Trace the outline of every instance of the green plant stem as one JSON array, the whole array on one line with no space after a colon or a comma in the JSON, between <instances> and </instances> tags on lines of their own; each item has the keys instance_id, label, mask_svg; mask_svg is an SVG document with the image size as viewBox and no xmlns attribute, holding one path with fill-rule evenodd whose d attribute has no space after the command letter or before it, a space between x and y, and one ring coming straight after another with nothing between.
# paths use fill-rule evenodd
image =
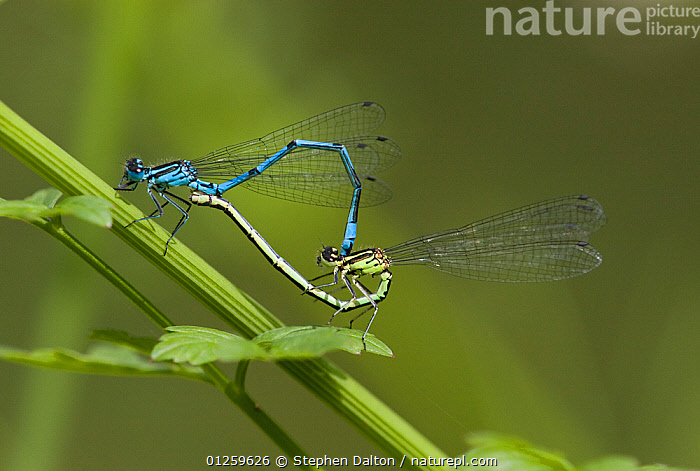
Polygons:
<instances>
[{"instance_id":1,"label":"green plant stem","mask_svg":"<svg viewBox=\"0 0 700 471\"><path fill-rule=\"evenodd\" d=\"M238 382L233 382L228 379L218 367L211 363L200 366L203 370L214 382L217 387L243 412L271 439L279 446L288 457L309 455L280 427L267 415L247 393L244 389L240 388ZM238 381L239 376L237 371L236 377ZM311 469L311 467L302 467L307 469Z\"/></svg>"},{"instance_id":2,"label":"green plant stem","mask_svg":"<svg viewBox=\"0 0 700 471\"><path fill-rule=\"evenodd\" d=\"M236 382L231 382L215 364L204 364L201 368L217 387L263 431L275 443L289 456L307 455L301 447L277 424L265 413L245 391L243 382L249 361L240 362L236 375ZM162 329L174 325L172 321L131 284L116 272L88 248L70 234L62 224L58 217L50 221L45 219L32 223L57 239L81 258L111 283L128 298L134 302L152 321Z\"/></svg>"},{"instance_id":3,"label":"green plant stem","mask_svg":"<svg viewBox=\"0 0 700 471\"><path fill-rule=\"evenodd\" d=\"M162 256L162 251L169 234L154 222L134 225L127 230L123 226L142 216L137 209L120 198L112 188L7 107L0 101L0 144L21 161L52 185L67 195L95 195L110 201L115 208L113 212L115 224L113 232L207 307L216 315L244 336L250 338L265 331L282 326L281 322L246 294L242 292L181 243L171 243L167 258ZM316 359L297 362L281 362L280 366L309 390L337 412L387 454L400 460L405 455L409 457L445 457L444 453L360 384L328 360Z\"/></svg>"},{"instance_id":4,"label":"green plant stem","mask_svg":"<svg viewBox=\"0 0 700 471\"><path fill-rule=\"evenodd\" d=\"M241 390L245 390L245 380L249 364L250 364L250 360L244 360L242 361L238 362L234 381L237 388Z\"/></svg>"},{"instance_id":5,"label":"green plant stem","mask_svg":"<svg viewBox=\"0 0 700 471\"><path fill-rule=\"evenodd\" d=\"M172 321L131 284L114 270L93 252L68 232L60 222L60 218L56 221L32 222L34 226L38 227L54 237L62 243L81 258L111 283L149 317L156 325L162 329L174 325Z\"/></svg>"}]
</instances>

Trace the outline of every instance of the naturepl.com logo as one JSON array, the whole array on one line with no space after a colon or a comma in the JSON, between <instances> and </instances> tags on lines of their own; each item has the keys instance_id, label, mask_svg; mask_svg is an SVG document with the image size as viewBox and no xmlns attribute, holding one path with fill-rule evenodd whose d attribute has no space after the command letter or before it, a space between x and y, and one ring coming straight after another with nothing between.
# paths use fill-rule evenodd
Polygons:
<instances>
[{"instance_id":1,"label":"naturepl.com logo","mask_svg":"<svg viewBox=\"0 0 700 471\"><path fill-rule=\"evenodd\" d=\"M486 7L486 35L512 35L514 26L515 34L520 36L537 35L557 36L562 35L606 35L606 28L630 36L638 35L683 37L696 39L700 32L700 6L676 6L665 3L644 8L630 7L619 8L611 7L569 7L563 8L555 6L555 0L548 0L540 10L530 5L513 11L506 7Z\"/></svg>"}]
</instances>

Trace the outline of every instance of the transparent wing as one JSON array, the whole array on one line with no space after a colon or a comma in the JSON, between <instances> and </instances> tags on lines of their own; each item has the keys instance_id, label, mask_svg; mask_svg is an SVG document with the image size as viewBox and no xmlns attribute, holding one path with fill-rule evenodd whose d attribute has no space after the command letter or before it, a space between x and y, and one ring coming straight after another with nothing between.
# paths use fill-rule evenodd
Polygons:
<instances>
[{"instance_id":1,"label":"transparent wing","mask_svg":"<svg viewBox=\"0 0 700 471\"><path fill-rule=\"evenodd\" d=\"M260 193L291 201L330 207L348 207L351 201L352 189L347 174L341 174L281 175L268 170L242 185ZM388 201L392 195L391 189L385 182L373 177L359 176L362 187L360 206L365 207L379 204Z\"/></svg>"},{"instance_id":2,"label":"transparent wing","mask_svg":"<svg viewBox=\"0 0 700 471\"><path fill-rule=\"evenodd\" d=\"M258 139L223 148L192 161L192 165L197 169L199 178L209 181L225 181L250 170L266 160L295 139L345 144L357 174L363 182L361 206L369 206L381 203L390 198L391 194L386 184L370 177L375 173L391 167L400 159L401 153L397 144L389 138L366 135L376 130L384 120L385 112L380 105L370 102L364 102L342 107L278 130ZM338 152L319 149L297 148L285 156L260 175L247 181L242 185L256 192L280 198L325 206L343 207L349 205L352 195L352 184Z\"/></svg>"},{"instance_id":3,"label":"transparent wing","mask_svg":"<svg viewBox=\"0 0 700 471\"><path fill-rule=\"evenodd\" d=\"M413 239L385 250L385 254L391 258L391 265L420 264L461 277L490 281L523 282L551 281L577 276L596 268L602 261L602 255L588 243L589 235L604 225L606 220L602 207L594 198L583 195L562 197L544 201L500 214L457 229Z\"/></svg>"}]
</instances>

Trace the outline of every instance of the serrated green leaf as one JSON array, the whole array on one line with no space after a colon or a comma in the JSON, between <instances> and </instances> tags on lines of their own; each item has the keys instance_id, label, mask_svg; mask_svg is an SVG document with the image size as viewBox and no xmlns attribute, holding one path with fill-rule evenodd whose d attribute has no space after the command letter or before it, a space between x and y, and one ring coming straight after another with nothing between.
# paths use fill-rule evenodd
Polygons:
<instances>
[{"instance_id":1,"label":"serrated green leaf","mask_svg":"<svg viewBox=\"0 0 700 471\"><path fill-rule=\"evenodd\" d=\"M373 334L368 333L365 339L366 349L365 351L362 342L363 331L346 328L338 328L343 334L354 339L354 342L351 349L345 350L351 353L361 354L363 351L393 358L394 356L392 351L385 343L378 339Z\"/></svg>"},{"instance_id":2,"label":"serrated green leaf","mask_svg":"<svg viewBox=\"0 0 700 471\"><path fill-rule=\"evenodd\" d=\"M108 228L112 227L111 203L99 197L87 195L82 196L68 197L56 205L55 208L60 210L63 215L71 215L89 223Z\"/></svg>"},{"instance_id":3,"label":"serrated green leaf","mask_svg":"<svg viewBox=\"0 0 700 471\"><path fill-rule=\"evenodd\" d=\"M311 326L304 326L300 327L285 327L274 331L285 331L282 333L276 332L273 340L269 341L264 338L262 342L266 346L270 356L276 359L288 359L317 357L334 350L346 350L351 349L352 339L338 333L335 328ZM254 340L260 344L260 340L257 336Z\"/></svg>"},{"instance_id":4,"label":"serrated green leaf","mask_svg":"<svg viewBox=\"0 0 700 471\"><path fill-rule=\"evenodd\" d=\"M68 349L41 349L30 351L0 347L0 358L12 362L59 370L102 375L157 376L169 375L210 382L202 372L195 368L163 363L155 363L133 351L122 346L105 344L107 345L95 345L84 354Z\"/></svg>"},{"instance_id":5,"label":"serrated green leaf","mask_svg":"<svg viewBox=\"0 0 700 471\"><path fill-rule=\"evenodd\" d=\"M362 332L351 329L329 326L293 326L270 330L252 339L269 351L270 355L277 359L285 359L311 357L316 357L335 350L341 350L357 354L363 353L364 349L362 342ZM368 352L393 357L391 350L384 344L369 333L366 339Z\"/></svg>"},{"instance_id":6,"label":"serrated green leaf","mask_svg":"<svg viewBox=\"0 0 700 471\"><path fill-rule=\"evenodd\" d=\"M199 365L217 360L238 361L242 359L251 359L266 356L265 352L252 342L235 335L214 329L195 326L176 326L166 329L171 332L160 337L159 342L153 350L151 355L154 360L171 360L178 363L187 362L195 365Z\"/></svg>"},{"instance_id":7,"label":"serrated green leaf","mask_svg":"<svg viewBox=\"0 0 700 471\"><path fill-rule=\"evenodd\" d=\"M359 354L364 351L362 340L363 331L333 326L290 326L271 330L257 336L253 340L263 347L270 350L278 348L283 341L287 342L294 337L300 337L302 343L305 340L312 341L316 335L319 342L319 351L318 356L329 351L338 349L352 353ZM366 338L367 352L393 357L392 351L372 334L368 334ZM324 347L320 344L326 344L326 350L321 352ZM330 349L332 344L337 346ZM304 337L311 334L311 337Z\"/></svg>"},{"instance_id":8,"label":"serrated green leaf","mask_svg":"<svg viewBox=\"0 0 700 471\"><path fill-rule=\"evenodd\" d=\"M90 337L91 340L108 342L126 347L148 356L159 341L153 337L135 337L124 331L113 329L96 329L91 332Z\"/></svg>"},{"instance_id":9,"label":"serrated green leaf","mask_svg":"<svg viewBox=\"0 0 700 471\"><path fill-rule=\"evenodd\" d=\"M152 359L163 361L186 362L196 365L217 361L263 360L268 361L298 359L317 357L334 350L341 350L360 354L363 350L361 332L343 328L324 326L295 326L276 329L263 333L252 340L248 340L232 334L213 329L195 326L176 326L166 328L170 333L163 335L151 353ZM368 351L388 356L393 356L388 348L372 336L368 336Z\"/></svg>"}]
</instances>

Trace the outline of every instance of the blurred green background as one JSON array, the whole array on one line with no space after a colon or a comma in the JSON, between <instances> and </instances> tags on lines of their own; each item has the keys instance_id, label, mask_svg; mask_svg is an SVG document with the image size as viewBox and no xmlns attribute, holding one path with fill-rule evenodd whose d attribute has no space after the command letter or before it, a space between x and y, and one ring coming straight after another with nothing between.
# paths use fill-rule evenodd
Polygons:
<instances>
[{"instance_id":1,"label":"blurred green background","mask_svg":"<svg viewBox=\"0 0 700 471\"><path fill-rule=\"evenodd\" d=\"M379 101L389 113L380 133L396 140L404 151L401 164L380 175L395 191L390 203L361 211L357 248L390 245L416 236L456 227L499 212L555 196L586 192L604 205L610 222L591 239L604 256L603 266L586 276L558 283L522 285L485 283L460 279L421 267L397 267L390 296L383 304L371 331L391 346L397 358L335 354L336 361L450 455L462 453L468 432L494 429L564 453L575 462L614 452L678 466L700 466L700 317L698 313L697 185L700 87L697 39L607 34L603 36L485 36L485 6L509 5L514 12L523 2L224 2L200 1L94 2L10 1L0 4L0 99L104 179L116 186L126 158L135 153L150 163L196 157L217 148L255 137L337 106L364 100ZM202 466L207 455L278 454L277 448L214 388L172 379L141 379L74 375L0 363L0 469L191 469ZM26 349L59 346L85 351L90 328L118 328L136 335L159 335L139 310L58 243L26 223L0 220L0 300L0 343ZM305 297L268 265L246 238L220 213L195 207L179 238L288 324L325 323L330 309ZM351 456L383 453L272 364L253 364L247 384L253 397L312 455ZM309 278L319 274L314 257L321 244L339 242L347 212L275 200L243 189L226 194L277 251ZM66 219L69 229L139 288L177 323L223 328L223 324L107 231ZM0 197L18 200L48 185L0 148L3 176ZM124 197L148 213L153 207L143 188ZM161 222L169 230L178 220L172 210ZM580 12L582 2L556 2ZM614 2L616 7L648 5L644 2Z\"/></svg>"}]
</instances>

